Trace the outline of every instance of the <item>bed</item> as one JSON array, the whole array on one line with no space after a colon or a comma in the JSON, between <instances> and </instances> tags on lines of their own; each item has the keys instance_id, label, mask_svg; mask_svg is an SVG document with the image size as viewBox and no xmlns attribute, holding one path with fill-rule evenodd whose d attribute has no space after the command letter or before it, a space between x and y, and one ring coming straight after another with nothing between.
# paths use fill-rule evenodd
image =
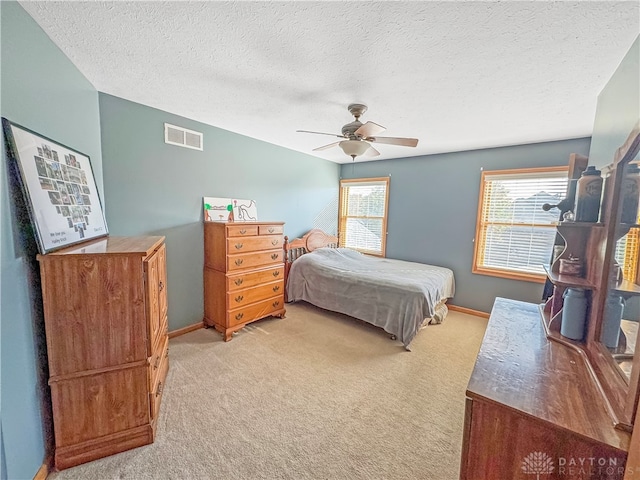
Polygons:
<instances>
[{"instance_id":1,"label":"bed","mask_svg":"<svg viewBox=\"0 0 640 480\"><path fill-rule=\"evenodd\" d=\"M447 312L446 299L453 297L455 289L453 272L447 268L412 262L368 256L350 249L338 248L338 239L319 230L312 230L304 236L291 242L285 236L286 301L293 302L302 300L321 308L345 314L380 327L401 341L407 350L414 337L423 326L430 323L442 323Z\"/></svg>"}]
</instances>

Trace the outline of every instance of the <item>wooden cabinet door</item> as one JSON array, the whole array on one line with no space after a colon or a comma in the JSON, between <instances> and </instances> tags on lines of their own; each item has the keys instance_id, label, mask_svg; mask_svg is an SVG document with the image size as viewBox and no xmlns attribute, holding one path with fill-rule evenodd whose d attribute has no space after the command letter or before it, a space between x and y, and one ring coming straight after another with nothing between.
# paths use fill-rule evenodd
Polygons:
<instances>
[{"instance_id":1,"label":"wooden cabinet door","mask_svg":"<svg viewBox=\"0 0 640 480\"><path fill-rule=\"evenodd\" d=\"M158 251L158 259L159 301L160 320L163 321L167 314L167 279L166 256L166 247L164 243Z\"/></svg>"},{"instance_id":2,"label":"wooden cabinet door","mask_svg":"<svg viewBox=\"0 0 640 480\"><path fill-rule=\"evenodd\" d=\"M160 299L159 277L160 273L159 264L160 256L158 251L145 261L146 286L147 312L148 317L149 353L152 353L160 332L161 322L159 297Z\"/></svg>"}]
</instances>

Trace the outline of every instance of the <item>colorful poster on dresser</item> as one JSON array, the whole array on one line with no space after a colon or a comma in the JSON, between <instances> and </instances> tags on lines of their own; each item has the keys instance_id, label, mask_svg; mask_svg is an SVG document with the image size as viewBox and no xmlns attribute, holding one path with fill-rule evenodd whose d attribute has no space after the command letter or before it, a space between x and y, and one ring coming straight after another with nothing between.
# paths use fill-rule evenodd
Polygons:
<instances>
[{"instance_id":1,"label":"colorful poster on dresser","mask_svg":"<svg viewBox=\"0 0 640 480\"><path fill-rule=\"evenodd\" d=\"M229 222L236 221L257 221L257 207L254 200L248 200L217 197L203 197L204 211L204 221L225 221Z\"/></svg>"},{"instance_id":2,"label":"colorful poster on dresser","mask_svg":"<svg viewBox=\"0 0 640 480\"><path fill-rule=\"evenodd\" d=\"M108 231L94 177L90 160L88 156L2 118L7 154L17 168L24 198L36 235L39 251L43 254L71 245L107 235Z\"/></svg>"}]
</instances>

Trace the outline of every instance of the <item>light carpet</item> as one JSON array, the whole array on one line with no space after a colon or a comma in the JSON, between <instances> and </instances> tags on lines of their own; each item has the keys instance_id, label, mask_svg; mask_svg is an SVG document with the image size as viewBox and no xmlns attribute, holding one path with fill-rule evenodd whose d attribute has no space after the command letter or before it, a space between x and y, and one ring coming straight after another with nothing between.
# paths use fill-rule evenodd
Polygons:
<instances>
[{"instance_id":1,"label":"light carpet","mask_svg":"<svg viewBox=\"0 0 640 480\"><path fill-rule=\"evenodd\" d=\"M244 328L227 344L213 328L195 331L170 340L170 364L155 443L49 475L51 480L160 479L416 479L453 480L458 478L464 414L465 390L486 326L486 319L451 311L442 325L427 326L413 340L410 353L380 329L340 314L328 312L302 302L288 305L286 319L263 319Z\"/></svg>"}]
</instances>

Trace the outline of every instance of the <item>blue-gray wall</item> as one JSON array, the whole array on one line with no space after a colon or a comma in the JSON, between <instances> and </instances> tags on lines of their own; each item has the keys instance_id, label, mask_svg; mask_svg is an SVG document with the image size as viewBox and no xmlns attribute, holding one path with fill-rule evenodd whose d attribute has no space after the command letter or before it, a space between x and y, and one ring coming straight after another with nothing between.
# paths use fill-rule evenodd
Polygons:
<instances>
[{"instance_id":1,"label":"blue-gray wall","mask_svg":"<svg viewBox=\"0 0 640 480\"><path fill-rule=\"evenodd\" d=\"M589 156L589 163L601 167L610 164L616 151L625 141L640 118L640 35L636 39L616 70L598 97L596 115L593 129L591 146Z\"/></svg>"},{"instance_id":2,"label":"blue-gray wall","mask_svg":"<svg viewBox=\"0 0 640 480\"><path fill-rule=\"evenodd\" d=\"M169 329L174 330L203 320L203 196L252 199L257 202L259 220L285 221L285 233L293 239L316 225L334 231L337 221L337 200L339 169L337 164L240 135L119 98L100 93L100 102L105 196L107 200L106 216L110 235L139 235L150 234L166 236L168 277ZM204 151L193 150L164 143L164 122L204 133Z\"/></svg>"},{"instance_id":3,"label":"blue-gray wall","mask_svg":"<svg viewBox=\"0 0 640 480\"><path fill-rule=\"evenodd\" d=\"M0 245L1 265L1 408L2 456L6 461L0 473L10 479L32 479L44 460L50 429L50 411L46 381L46 360L38 268L35 258L36 246L19 198L15 198L4 147L2 148L3 162L0 169L1 221ZM2 116L89 155L92 161L98 187L102 187L101 153L97 91L53 43L18 3L2 1L0 5L1 37L1 111Z\"/></svg>"},{"instance_id":4,"label":"blue-gray wall","mask_svg":"<svg viewBox=\"0 0 640 480\"><path fill-rule=\"evenodd\" d=\"M391 176L390 182L387 257L443 266L453 269L456 281L456 292L452 304L490 313L496 295L539 304L542 294L543 284L505 279L471 273L481 169L490 170L567 165L570 153L588 154L590 138L571 140L395 159L342 165L341 178L357 178Z\"/></svg>"}]
</instances>

